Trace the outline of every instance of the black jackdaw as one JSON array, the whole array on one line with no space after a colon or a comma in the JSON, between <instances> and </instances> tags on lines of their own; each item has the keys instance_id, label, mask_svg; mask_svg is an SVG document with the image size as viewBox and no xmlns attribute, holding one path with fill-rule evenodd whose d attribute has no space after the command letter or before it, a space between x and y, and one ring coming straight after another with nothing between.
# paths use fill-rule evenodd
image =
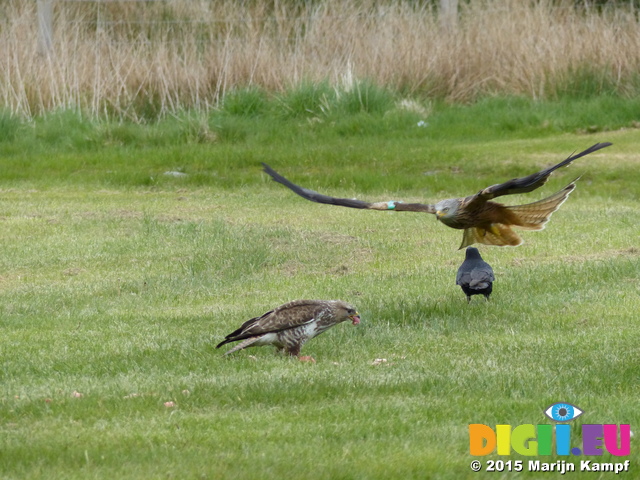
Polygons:
<instances>
[{"instance_id":1,"label":"black jackdaw","mask_svg":"<svg viewBox=\"0 0 640 480\"><path fill-rule=\"evenodd\" d=\"M465 260L459 268L456 277L456 284L460 286L467 297L469 303L472 295L482 294L488 300L492 290L492 282L495 280L493 271L490 265L483 260L477 248L467 246Z\"/></svg>"}]
</instances>

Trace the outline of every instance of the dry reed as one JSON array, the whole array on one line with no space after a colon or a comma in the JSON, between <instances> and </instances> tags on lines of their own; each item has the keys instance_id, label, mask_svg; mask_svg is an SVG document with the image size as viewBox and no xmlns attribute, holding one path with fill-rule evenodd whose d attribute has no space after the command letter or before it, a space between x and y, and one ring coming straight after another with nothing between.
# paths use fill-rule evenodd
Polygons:
<instances>
[{"instance_id":1,"label":"dry reed","mask_svg":"<svg viewBox=\"0 0 640 480\"><path fill-rule=\"evenodd\" d=\"M551 98L587 82L593 93L638 94L640 65L640 30L636 12L630 7L611 8L600 12L561 6L548 1L524 2L517 0L474 1L462 6L456 26L443 27L430 7L398 0L320 0L316 2L208 0L168 0L164 2L97 1L89 2L59 0L54 3L53 47L48 54L38 53L36 2L11 0L0 6L0 108L27 118L55 109L75 109L94 117L106 116L139 120L187 109L207 110L217 105L228 90L251 85L279 93L304 81L326 81L337 88L346 88L362 78L410 95L466 102L488 95L525 95L537 98Z\"/></svg>"}]
</instances>

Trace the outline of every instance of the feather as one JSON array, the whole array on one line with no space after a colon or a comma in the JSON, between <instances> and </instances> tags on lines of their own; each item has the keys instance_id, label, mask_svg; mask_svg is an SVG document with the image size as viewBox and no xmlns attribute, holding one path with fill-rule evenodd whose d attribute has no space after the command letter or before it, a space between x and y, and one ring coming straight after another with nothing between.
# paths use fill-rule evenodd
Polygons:
<instances>
[{"instance_id":1,"label":"feather","mask_svg":"<svg viewBox=\"0 0 640 480\"><path fill-rule=\"evenodd\" d=\"M233 348L228 351L224 353L224 356L228 355L236 351L243 349L252 345L259 340L260 337L251 337L234 346Z\"/></svg>"},{"instance_id":2,"label":"feather","mask_svg":"<svg viewBox=\"0 0 640 480\"><path fill-rule=\"evenodd\" d=\"M475 227L465 229L463 233L463 240L459 250L475 243L496 246L517 246L523 243L522 238L508 225L497 223L492 223L489 228Z\"/></svg>"},{"instance_id":3,"label":"feather","mask_svg":"<svg viewBox=\"0 0 640 480\"><path fill-rule=\"evenodd\" d=\"M523 243L519 235L512 230L512 226L530 230L541 230L549 219L552 213L560 207L575 186L575 180L562 190L545 199L526 205L506 206L490 200L500 196L530 192L544 185L555 170L568 165L577 159L611 145L609 142L598 143L579 153L575 154L552 166L530 175L487 187L471 196L441 200L435 204L407 203L395 201L369 203L361 200L332 197L299 186L291 182L263 162L264 171L275 181L285 186L302 197L312 202L362 209L419 212L435 214L438 220L452 228L464 230L460 249L475 243L498 246L517 246Z\"/></svg>"},{"instance_id":4,"label":"feather","mask_svg":"<svg viewBox=\"0 0 640 480\"><path fill-rule=\"evenodd\" d=\"M457 271L456 280L456 285L459 285L467 297L469 303L472 295L483 294L487 300L492 292L492 284L495 279L493 270L489 264L483 260L477 248L471 247L467 247L465 254L465 259Z\"/></svg>"},{"instance_id":5,"label":"feather","mask_svg":"<svg viewBox=\"0 0 640 480\"><path fill-rule=\"evenodd\" d=\"M556 170L569 164L575 160L589 154L601 149L613 145L607 141L602 143L598 143L579 153L571 156L557 164L541 171L521 178L515 178L506 182L488 187L481 191L478 195L487 200L495 198L499 196L515 194L528 193L540 187L546 183L550 175Z\"/></svg>"},{"instance_id":6,"label":"feather","mask_svg":"<svg viewBox=\"0 0 640 480\"><path fill-rule=\"evenodd\" d=\"M517 215L518 219L517 227L530 230L540 230L544 229L545 225L550 219L552 214L565 202L569 195L575 188L575 182L579 179L576 179L564 188L552 195L539 201L524 205L512 206L506 207L509 211Z\"/></svg>"},{"instance_id":7,"label":"feather","mask_svg":"<svg viewBox=\"0 0 640 480\"><path fill-rule=\"evenodd\" d=\"M352 320L353 324L357 324L361 321L359 315L354 307L340 300L296 300L282 305L258 317L253 318L243 323L241 327L225 337L223 341L218 344L216 349L229 342L242 341L224 355L252 346L273 345L280 350L283 350L290 355L298 356L303 344L333 326L348 319Z\"/></svg>"}]
</instances>

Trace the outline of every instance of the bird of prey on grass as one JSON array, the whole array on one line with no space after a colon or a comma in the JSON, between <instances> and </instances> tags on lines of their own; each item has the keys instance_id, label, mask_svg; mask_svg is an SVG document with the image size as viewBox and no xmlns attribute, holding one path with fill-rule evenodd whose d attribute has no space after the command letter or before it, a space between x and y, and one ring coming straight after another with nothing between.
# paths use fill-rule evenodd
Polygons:
<instances>
[{"instance_id":1,"label":"bird of prey on grass","mask_svg":"<svg viewBox=\"0 0 640 480\"><path fill-rule=\"evenodd\" d=\"M280 351L292 356L299 356L303 344L312 338L322 333L331 327L346 320L351 320L354 326L360 323L360 317L355 308L346 302L338 300L297 300L282 305L258 317L252 318L244 323L236 330L228 335L216 348L231 342L242 341L224 354L226 355L251 346L274 345ZM314 361L312 357L298 357L303 361Z\"/></svg>"},{"instance_id":2,"label":"bird of prey on grass","mask_svg":"<svg viewBox=\"0 0 640 480\"><path fill-rule=\"evenodd\" d=\"M492 290L492 284L495 279L493 270L490 265L483 260L477 248L473 247L467 247L465 254L465 259L457 271L456 282L461 288L466 295L468 303L471 301L471 296L481 294L488 300Z\"/></svg>"},{"instance_id":3,"label":"bird of prey on grass","mask_svg":"<svg viewBox=\"0 0 640 480\"><path fill-rule=\"evenodd\" d=\"M460 249L475 243L498 246L517 246L523 243L522 239L511 227L516 227L527 230L542 230L554 211L558 209L574 189L577 178L559 191L541 200L523 205L508 206L492 201L496 197L507 195L528 193L544 185L555 170L569 164L579 158L611 145L609 142L599 143L552 166L530 175L487 187L470 196L443 200L435 204L405 203L394 201L371 203L359 200L331 197L299 186L291 182L263 162L264 170L275 181L284 185L303 198L314 202L361 209L421 212L435 214L437 219L449 227L463 230L463 237Z\"/></svg>"}]
</instances>

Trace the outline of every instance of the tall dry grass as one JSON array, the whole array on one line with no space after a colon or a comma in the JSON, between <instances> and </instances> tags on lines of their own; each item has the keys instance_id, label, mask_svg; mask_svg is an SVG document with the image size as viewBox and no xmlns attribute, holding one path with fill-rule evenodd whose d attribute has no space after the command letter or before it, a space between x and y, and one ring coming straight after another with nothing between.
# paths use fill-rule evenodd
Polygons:
<instances>
[{"instance_id":1,"label":"tall dry grass","mask_svg":"<svg viewBox=\"0 0 640 480\"><path fill-rule=\"evenodd\" d=\"M640 88L640 28L637 11L627 6L596 11L553 5L551 1L485 0L462 5L457 26L443 28L431 7L398 0L239 1L169 0L162 2L88 2L57 0L54 5L54 45L49 55L38 54L36 1L10 0L0 5L0 107L27 118L57 108L77 108L89 115L139 119L155 117L183 109L209 109L217 104L229 89L252 85L279 93L303 81L327 81L337 87L346 87L363 78L410 95L422 95L467 103L483 95L506 94L548 98L571 92L637 94Z\"/></svg>"}]
</instances>

